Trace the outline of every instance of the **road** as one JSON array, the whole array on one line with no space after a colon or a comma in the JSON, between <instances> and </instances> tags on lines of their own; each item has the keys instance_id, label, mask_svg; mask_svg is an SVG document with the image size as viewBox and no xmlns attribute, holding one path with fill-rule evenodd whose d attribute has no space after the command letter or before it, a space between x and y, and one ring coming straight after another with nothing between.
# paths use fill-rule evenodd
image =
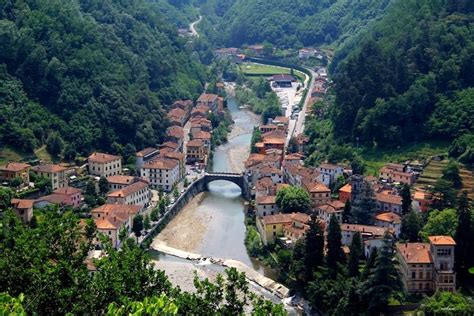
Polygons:
<instances>
[{"instance_id":1,"label":"road","mask_svg":"<svg viewBox=\"0 0 474 316\"><path fill-rule=\"evenodd\" d=\"M189 28L192 34L192 36L199 38L199 34L196 29L196 25L201 22L202 18L202 16L199 16L199 19L189 24Z\"/></svg>"},{"instance_id":2,"label":"road","mask_svg":"<svg viewBox=\"0 0 474 316\"><path fill-rule=\"evenodd\" d=\"M298 135L304 132L304 127L305 119L308 107L312 105L308 104L311 98L311 92L313 88L314 84L314 81L317 75L312 69L306 68L311 74L311 79L308 86L307 87L307 91L305 100L303 104L303 108L301 109L300 114L298 117L295 128L293 132L293 135Z\"/></svg>"}]
</instances>

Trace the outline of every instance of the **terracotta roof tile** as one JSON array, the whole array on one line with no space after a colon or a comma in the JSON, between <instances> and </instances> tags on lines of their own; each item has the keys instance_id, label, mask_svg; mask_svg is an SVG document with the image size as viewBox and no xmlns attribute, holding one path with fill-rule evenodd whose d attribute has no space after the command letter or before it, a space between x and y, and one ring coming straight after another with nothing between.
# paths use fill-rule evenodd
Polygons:
<instances>
[{"instance_id":1,"label":"terracotta roof tile","mask_svg":"<svg viewBox=\"0 0 474 316\"><path fill-rule=\"evenodd\" d=\"M32 167L32 170L36 172L47 173L55 173L67 170L67 168L59 165L53 164L42 164Z\"/></svg>"},{"instance_id":2,"label":"terracotta roof tile","mask_svg":"<svg viewBox=\"0 0 474 316\"><path fill-rule=\"evenodd\" d=\"M118 156L104 153L94 152L88 158L89 161L100 163L105 163L117 160L121 160L121 156Z\"/></svg>"},{"instance_id":3,"label":"terracotta roof tile","mask_svg":"<svg viewBox=\"0 0 474 316\"><path fill-rule=\"evenodd\" d=\"M451 236L445 236L442 235L438 236L430 236L428 237L430 241L433 245L448 246L452 246L456 245L455 241L454 240Z\"/></svg>"},{"instance_id":4,"label":"terracotta roof tile","mask_svg":"<svg viewBox=\"0 0 474 316\"><path fill-rule=\"evenodd\" d=\"M18 172L30 167L31 167L29 164L17 162L10 162L5 165L1 166L0 165L0 170L8 171L13 172Z\"/></svg>"},{"instance_id":5,"label":"terracotta roof tile","mask_svg":"<svg viewBox=\"0 0 474 316\"><path fill-rule=\"evenodd\" d=\"M396 247L399 254L400 254L404 261L410 264L430 264L434 262L430 253L430 245L427 243L397 243Z\"/></svg>"}]
</instances>

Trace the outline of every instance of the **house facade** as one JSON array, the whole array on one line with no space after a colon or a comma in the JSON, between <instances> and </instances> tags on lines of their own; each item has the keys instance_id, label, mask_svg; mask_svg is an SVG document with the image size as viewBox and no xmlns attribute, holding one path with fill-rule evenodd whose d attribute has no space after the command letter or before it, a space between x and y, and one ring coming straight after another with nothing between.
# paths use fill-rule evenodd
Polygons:
<instances>
[{"instance_id":1,"label":"house facade","mask_svg":"<svg viewBox=\"0 0 474 316\"><path fill-rule=\"evenodd\" d=\"M10 162L5 165L1 166L0 167L0 181L5 181L9 182L16 178L18 178L22 180L23 184L28 184L29 180L29 171L31 167L29 164L22 163L16 162Z\"/></svg>"},{"instance_id":2,"label":"house facade","mask_svg":"<svg viewBox=\"0 0 474 316\"><path fill-rule=\"evenodd\" d=\"M110 176L116 175L120 175L122 172L122 161L121 163L122 157L120 156L112 155L104 153L95 152L88 157L88 169L90 174L100 177L104 177L106 178Z\"/></svg>"},{"instance_id":3,"label":"house facade","mask_svg":"<svg viewBox=\"0 0 474 316\"><path fill-rule=\"evenodd\" d=\"M66 173L67 168L59 165L51 164L42 164L32 167L32 170L36 175L46 177L50 179L51 183L52 190L56 190L56 189L68 187L68 179Z\"/></svg>"},{"instance_id":4,"label":"house facade","mask_svg":"<svg viewBox=\"0 0 474 316\"><path fill-rule=\"evenodd\" d=\"M151 199L151 192L148 186L148 181L140 180L123 188L115 191L113 191L107 194L107 203L110 204L135 205L139 205L141 209L147 207Z\"/></svg>"},{"instance_id":5,"label":"house facade","mask_svg":"<svg viewBox=\"0 0 474 316\"><path fill-rule=\"evenodd\" d=\"M164 158L159 158L143 166L141 173L141 176L149 180L151 188L156 189L162 189L165 191L171 191L173 187L180 179L180 168L179 164L176 160Z\"/></svg>"}]
</instances>

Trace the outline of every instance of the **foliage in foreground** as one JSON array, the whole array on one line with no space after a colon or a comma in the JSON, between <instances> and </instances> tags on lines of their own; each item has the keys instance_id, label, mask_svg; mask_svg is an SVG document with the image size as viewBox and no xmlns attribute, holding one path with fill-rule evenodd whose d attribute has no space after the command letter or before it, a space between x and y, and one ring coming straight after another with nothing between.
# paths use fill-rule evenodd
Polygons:
<instances>
[{"instance_id":1,"label":"foliage in foreground","mask_svg":"<svg viewBox=\"0 0 474 316\"><path fill-rule=\"evenodd\" d=\"M46 213L37 228L31 229L23 226L12 212L7 211L1 223L4 229L0 232L0 293L7 293L18 300L6 295L1 296L1 309L9 311L23 307L28 314L35 313L48 315L71 314L98 314L109 313L142 315L151 314L155 311L184 314L241 314L245 311L251 310L258 315L267 314L280 315L285 314L283 307L264 300L250 292L245 276L234 269L226 269L226 276L218 276L214 283L207 279L201 280L196 277L194 283L197 291L193 293L184 292L172 286L163 272L155 269L153 263L147 253L135 245L132 240L126 241L120 251L116 251L107 244L104 249L105 255L92 262L97 270L93 273L88 272L85 262L92 247L96 233L92 222L79 225L79 220L71 212L62 215L55 212Z\"/></svg>"}]
</instances>

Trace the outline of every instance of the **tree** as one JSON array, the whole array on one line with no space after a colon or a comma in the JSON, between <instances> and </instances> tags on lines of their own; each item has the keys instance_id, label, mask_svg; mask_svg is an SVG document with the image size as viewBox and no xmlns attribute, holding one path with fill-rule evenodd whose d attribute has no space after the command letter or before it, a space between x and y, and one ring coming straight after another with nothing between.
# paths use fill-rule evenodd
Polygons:
<instances>
[{"instance_id":1,"label":"tree","mask_svg":"<svg viewBox=\"0 0 474 316\"><path fill-rule=\"evenodd\" d=\"M377 209L377 205L375 200L375 196L374 192L372 188L369 183L364 183L362 190L360 199L355 201L352 207L352 221L359 224L370 224Z\"/></svg>"},{"instance_id":2,"label":"tree","mask_svg":"<svg viewBox=\"0 0 474 316\"><path fill-rule=\"evenodd\" d=\"M104 176L100 177L98 185L99 187L99 191L101 195L105 195L109 190L109 185L108 181Z\"/></svg>"},{"instance_id":3,"label":"tree","mask_svg":"<svg viewBox=\"0 0 474 316\"><path fill-rule=\"evenodd\" d=\"M348 263L348 272L350 277L358 277L360 273L359 270L359 262L363 252L362 238L359 232L357 232L353 237L350 247L350 251Z\"/></svg>"},{"instance_id":4,"label":"tree","mask_svg":"<svg viewBox=\"0 0 474 316\"><path fill-rule=\"evenodd\" d=\"M400 194L402 198L402 214L405 215L409 213L411 209L412 200L411 195L410 187L408 184L404 183L400 192Z\"/></svg>"},{"instance_id":5,"label":"tree","mask_svg":"<svg viewBox=\"0 0 474 316\"><path fill-rule=\"evenodd\" d=\"M143 217L141 214L137 214L133 219L132 232L137 236L135 237L139 237L141 236L141 232L143 229L144 228Z\"/></svg>"},{"instance_id":6,"label":"tree","mask_svg":"<svg viewBox=\"0 0 474 316\"><path fill-rule=\"evenodd\" d=\"M342 238L340 225L338 220L336 216L332 215L330 219L328 230L327 239L327 254L326 259L327 265L330 270L334 278L338 270L338 265L344 263L345 259L344 253L342 249Z\"/></svg>"},{"instance_id":7,"label":"tree","mask_svg":"<svg viewBox=\"0 0 474 316\"><path fill-rule=\"evenodd\" d=\"M396 252L394 248L392 237L387 232L383 239L383 243L379 251L379 254L376 259L373 273L364 285L366 289L364 295L365 300L368 304L367 311L371 314L380 314L388 304L389 300L394 293L403 290L403 285L401 281L399 273L394 256Z\"/></svg>"},{"instance_id":8,"label":"tree","mask_svg":"<svg viewBox=\"0 0 474 316\"><path fill-rule=\"evenodd\" d=\"M288 153L296 153L300 150L299 149L298 143L296 137L291 137L288 146Z\"/></svg>"},{"instance_id":9,"label":"tree","mask_svg":"<svg viewBox=\"0 0 474 316\"><path fill-rule=\"evenodd\" d=\"M462 187L462 180L459 173L459 167L458 163L452 160L448 162L448 165L443 169L443 173L442 178L443 179L452 183L454 187L454 188L459 189Z\"/></svg>"},{"instance_id":10,"label":"tree","mask_svg":"<svg viewBox=\"0 0 474 316\"><path fill-rule=\"evenodd\" d=\"M5 187L0 187L0 210L4 210L11 207L11 199L13 198L14 194L13 190L9 188Z\"/></svg>"},{"instance_id":11,"label":"tree","mask_svg":"<svg viewBox=\"0 0 474 316\"><path fill-rule=\"evenodd\" d=\"M348 223L351 217L352 217L351 212L351 203L349 199L345 202L345 205L343 210L342 219L343 223Z\"/></svg>"},{"instance_id":12,"label":"tree","mask_svg":"<svg viewBox=\"0 0 474 316\"><path fill-rule=\"evenodd\" d=\"M470 202L468 196L467 191L463 191L459 199L457 211L457 220L458 224L454 236L456 242L455 253L455 265L458 276L458 279L461 284L466 284L471 278L467 270L474 265L473 250L474 252L474 222Z\"/></svg>"},{"instance_id":13,"label":"tree","mask_svg":"<svg viewBox=\"0 0 474 316\"><path fill-rule=\"evenodd\" d=\"M437 235L447 235L453 237L455 234L456 228L458 224L456 210L452 209L446 209L442 211L436 210L432 210L429 214L428 219L426 223L422 229L421 234L424 240L428 240L428 236Z\"/></svg>"},{"instance_id":14,"label":"tree","mask_svg":"<svg viewBox=\"0 0 474 316\"><path fill-rule=\"evenodd\" d=\"M371 276L373 272L373 270L375 266L375 262L378 255L378 253L377 248L372 248L372 249L367 259L367 261L362 272L361 276L361 280L367 280L369 276Z\"/></svg>"},{"instance_id":15,"label":"tree","mask_svg":"<svg viewBox=\"0 0 474 316\"><path fill-rule=\"evenodd\" d=\"M351 167L353 174L363 175L366 169L366 167L363 161L360 157L356 156L354 156L354 157L351 161Z\"/></svg>"},{"instance_id":16,"label":"tree","mask_svg":"<svg viewBox=\"0 0 474 316\"><path fill-rule=\"evenodd\" d=\"M37 228L38 226L37 217L34 215L33 215L29 223L30 228L33 229Z\"/></svg>"},{"instance_id":17,"label":"tree","mask_svg":"<svg viewBox=\"0 0 474 316\"><path fill-rule=\"evenodd\" d=\"M85 194L88 195L93 196L95 197L97 192L96 191L96 187L95 183L91 180L89 180L86 185Z\"/></svg>"},{"instance_id":18,"label":"tree","mask_svg":"<svg viewBox=\"0 0 474 316\"><path fill-rule=\"evenodd\" d=\"M63 141L59 135L59 134L55 132L51 132L46 141L47 150L54 158L58 158L60 155L63 149Z\"/></svg>"},{"instance_id":19,"label":"tree","mask_svg":"<svg viewBox=\"0 0 474 316\"><path fill-rule=\"evenodd\" d=\"M173 192L173 197L176 199L178 199L180 194L176 185L173 187L173 191L172 194Z\"/></svg>"},{"instance_id":20,"label":"tree","mask_svg":"<svg viewBox=\"0 0 474 316\"><path fill-rule=\"evenodd\" d=\"M314 278L314 274L318 268L323 264L324 254L324 233L321 227L321 223L319 219L314 215L312 215L309 225L309 229L306 234L305 239L305 251L304 255L305 273L306 282L310 282Z\"/></svg>"},{"instance_id":21,"label":"tree","mask_svg":"<svg viewBox=\"0 0 474 316\"><path fill-rule=\"evenodd\" d=\"M252 153L256 153L257 149L256 150L255 144L262 141L262 135L260 130L258 127L254 127L253 134L252 132L251 145L251 151Z\"/></svg>"},{"instance_id":22,"label":"tree","mask_svg":"<svg viewBox=\"0 0 474 316\"><path fill-rule=\"evenodd\" d=\"M10 181L10 185L15 188L18 188L23 182L22 178L16 177Z\"/></svg>"},{"instance_id":23,"label":"tree","mask_svg":"<svg viewBox=\"0 0 474 316\"><path fill-rule=\"evenodd\" d=\"M24 299L24 295L22 294L19 295L18 298L12 297L6 293L0 293L0 314L3 315L11 315L26 316L27 314L24 308L23 303Z\"/></svg>"},{"instance_id":24,"label":"tree","mask_svg":"<svg viewBox=\"0 0 474 316\"><path fill-rule=\"evenodd\" d=\"M419 241L420 237L420 232L423 226L423 221L421 215L414 210L410 210L407 214L402 217L400 236L401 239L411 242L415 242Z\"/></svg>"},{"instance_id":25,"label":"tree","mask_svg":"<svg viewBox=\"0 0 474 316\"><path fill-rule=\"evenodd\" d=\"M153 209L150 214L150 219L155 222L158 221L159 217L159 208L157 207Z\"/></svg>"},{"instance_id":26,"label":"tree","mask_svg":"<svg viewBox=\"0 0 474 316\"><path fill-rule=\"evenodd\" d=\"M148 214L146 216L145 214L143 225L145 230L149 230L151 228L150 217Z\"/></svg>"},{"instance_id":27,"label":"tree","mask_svg":"<svg viewBox=\"0 0 474 316\"><path fill-rule=\"evenodd\" d=\"M308 212L311 207L311 200L309 194L303 189L299 187L292 186L288 186L279 190L276 197L276 202L281 212L285 213L296 212Z\"/></svg>"},{"instance_id":28,"label":"tree","mask_svg":"<svg viewBox=\"0 0 474 316\"><path fill-rule=\"evenodd\" d=\"M189 181L187 177L184 178L184 183L183 184L186 189L189 185L190 184Z\"/></svg>"},{"instance_id":29,"label":"tree","mask_svg":"<svg viewBox=\"0 0 474 316\"><path fill-rule=\"evenodd\" d=\"M453 187L453 183L449 181L442 178L439 178L435 183L431 191L433 194L433 201L431 206L436 209L441 210L450 207L454 207L456 203L456 191Z\"/></svg>"},{"instance_id":30,"label":"tree","mask_svg":"<svg viewBox=\"0 0 474 316\"><path fill-rule=\"evenodd\" d=\"M123 244L126 240L129 234L128 233L127 229L123 226L120 229L118 238L119 238L120 243Z\"/></svg>"},{"instance_id":31,"label":"tree","mask_svg":"<svg viewBox=\"0 0 474 316\"><path fill-rule=\"evenodd\" d=\"M420 309L428 315L472 315L474 312L474 305L472 301L468 298L464 296L460 293L455 293L440 291L434 295L430 297L426 297L423 302Z\"/></svg>"},{"instance_id":32,"label":"tree","mask_svg":"<svg viewBox=\"0 0 474 316\"><path fill-rule=\"evenodd\" d=\"M65 160L71 162L69 161L74 161L77 155L77 154L76 150L74 146L70 144L67 144L64 149L64 151L63 155Z\"/></svg>"}]
</instances>

